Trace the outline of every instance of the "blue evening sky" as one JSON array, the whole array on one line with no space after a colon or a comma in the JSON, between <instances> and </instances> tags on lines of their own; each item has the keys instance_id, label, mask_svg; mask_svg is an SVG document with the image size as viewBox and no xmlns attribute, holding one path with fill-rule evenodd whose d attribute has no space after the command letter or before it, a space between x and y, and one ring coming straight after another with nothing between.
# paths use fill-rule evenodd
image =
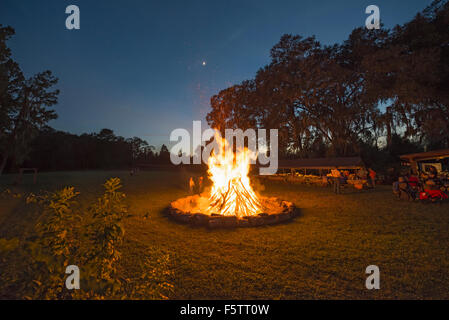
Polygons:
<instances>
[{"instance_id":1,"label":"blue evening sky","mask_svg":"<svg viewBox=\"0 0 449 320\"><path fill-rule=\"evenodd\" d=\"M192 129L192 120L203 120L209 109L209 98L220 90L254 76L258 69L269 62L269 51L285 32L306 36L315 35L321 43L329 44L344 41L354 27L365 25L365 8L372 3L380 7L382 23L389 27L406 22L432 2L429 0L377 0L373 1L355 0L310 0L305 1L267 0L186 1L156 0L94 0L0 0L0 24L14 26L17 35L9 42L15 58L28 75L50 68L60 80L57 87L62 91L56 108L59 118L51 123L54 128L74 133L93 132L105 128L113 129L115 133L126 137L139 136L157 147L168 142L169 133L176 128ZM65 26L65 7L71 4L79 5L81 15L81 30L67 30Z\"/></svg>"}]
</instances>

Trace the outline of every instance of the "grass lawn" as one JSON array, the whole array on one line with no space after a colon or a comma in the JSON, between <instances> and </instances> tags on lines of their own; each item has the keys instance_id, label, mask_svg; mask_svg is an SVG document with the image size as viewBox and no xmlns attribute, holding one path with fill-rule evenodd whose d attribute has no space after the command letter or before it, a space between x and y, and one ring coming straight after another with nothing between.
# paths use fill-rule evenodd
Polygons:
<instances>
[{"instance_id":1,"label":"grass lawn","mask_svg":"<svg viewBox=\"0 0 449 320\"><path fill-rule=\"evenodd\" d=\"M334 195L329 188L324 188L273 182L265 185L264 195L275 196L294 202L301 211L301 215L292 222L280 225L230 230L211 230L178 224L168 219L161 212L172 201L187 194L187 172L142 172L132 177L126 172L95 171L89 172L39 173L37 186L33 186L31 177L25 175L22 188L10 188L13 175L0 176L0 191L7 187L18 192L53 190L71 185L81 192L79 201L92 200L102 193L102 182L111 177L122 178L131 216L125 220L126 233L121 268L125 274L137 277L135 265L155 246L167 251L171 256L174 275L174 299L398 299L449 298L449 204L434 205L399 201L393 197L390 187L384 186L368 191L345 190L343 195ZM0 198L0 238L26 237L33 228L36 217L22 199ZM379 266L381 274L381 290L370 290L365 289L366 267L373 264ZM5 288L0 287L0 296L8 296Z\"/></svg>"}]
</instances>

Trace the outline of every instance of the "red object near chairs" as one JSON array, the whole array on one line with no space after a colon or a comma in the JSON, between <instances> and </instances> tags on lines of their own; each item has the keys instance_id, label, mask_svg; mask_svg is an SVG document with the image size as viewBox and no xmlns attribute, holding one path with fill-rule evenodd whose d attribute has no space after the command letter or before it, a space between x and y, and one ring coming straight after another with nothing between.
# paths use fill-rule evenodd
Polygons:
<instances>
[{"instance_id":1,"label":"red object near chairs","mask_svg":"<svg viewBox=\"0 0 449 320\"><path fill-rule=\"evenodd\" d=\"M447 199L448 199L448 195L443 192L444 191L438 190L424 190L424 191L419 193L419 196L420 200L440 201Z\"/></svg>"}]
</instances>

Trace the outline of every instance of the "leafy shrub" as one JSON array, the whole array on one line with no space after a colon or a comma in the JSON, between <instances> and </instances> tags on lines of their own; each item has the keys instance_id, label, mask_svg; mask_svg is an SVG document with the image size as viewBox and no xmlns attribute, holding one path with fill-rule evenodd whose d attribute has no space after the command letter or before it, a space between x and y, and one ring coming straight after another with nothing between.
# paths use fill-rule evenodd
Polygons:
<instances>
[{"instance_id":1,"label":"leafy shrub","mask_svg":"<svg viewBox=\"0 0 449 320\"><path fill-rule=\"evenodd\" d=\"M32 261L27 268L26 272L34 277L25 290L29 292L28 298L48 299L55 298L70 298L71 294L65 287L65 268L73 258L77 256L80 243L76 228L69 227L75 225L75 220L80 220L79 216L72 208L78 203L73 199L78 196L80 192L75 192L74 187L65 188L54 193L48 192L43 195L38 196L31 194L26 198L27 203L38 203L42 208L43 213L36 227L36 240L25 242L25 250L32 256Z\"/></svg>"},{"instance_id":2,"label":"leafy shrub","mask_svg":"<svg viewBox=\"0 0 449 320\"><path fill-rule=\"evenodd\" d=\"M41 195L30 194L26 199L27 204L36 203L42 214L35 228L35 238L19 244L17 239L8 240L0 238L0 252L22 251L29 254L30 260L25 269L18 275L8 275L8 279L15 279L23 298L35 299L121 299L125 298L146 299L166 299L173 289L169 280L171 276L169 255L153 250L151 257L143 257L140 279L131 279L123 277L118 273L121 255L120 249L123 242L125 233L123 221L129 211L124 201L127 195L119 191L122 182L117 178L112 178L104 183L105 192L83 215L76 198L79 194L72 186L53 193L47 192ZM72 264L80 267L80 290L68 290L65 286L65 268Z\"/></svg>"}]
</instances>

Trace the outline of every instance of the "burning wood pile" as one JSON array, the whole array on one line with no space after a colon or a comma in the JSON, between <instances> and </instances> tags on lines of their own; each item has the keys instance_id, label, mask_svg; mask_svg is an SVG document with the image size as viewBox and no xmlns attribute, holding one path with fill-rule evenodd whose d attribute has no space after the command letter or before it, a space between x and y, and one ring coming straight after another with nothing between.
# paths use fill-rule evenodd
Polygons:
<instances>
[{"instance_id":1,"label":"burning wood pile","mask_svg":"<svg viewBox=\"0 0 449 320\"><path fill-rule=\"evenodd\" d=\"M250 166L251 152L247 149L236 151L230 150L225 139L220 138L220 152L212 154L208 160L208 174L212 184L210 192L205 195L196 195L179 199L171 203L167 212L177 221L214 228L244 226L258 226L268 224L274 224L292 219L296 213L295 206L290 202L280 200L276 198L259 197L252 188L248 174Z\"/></svg>"}]
</instances>

